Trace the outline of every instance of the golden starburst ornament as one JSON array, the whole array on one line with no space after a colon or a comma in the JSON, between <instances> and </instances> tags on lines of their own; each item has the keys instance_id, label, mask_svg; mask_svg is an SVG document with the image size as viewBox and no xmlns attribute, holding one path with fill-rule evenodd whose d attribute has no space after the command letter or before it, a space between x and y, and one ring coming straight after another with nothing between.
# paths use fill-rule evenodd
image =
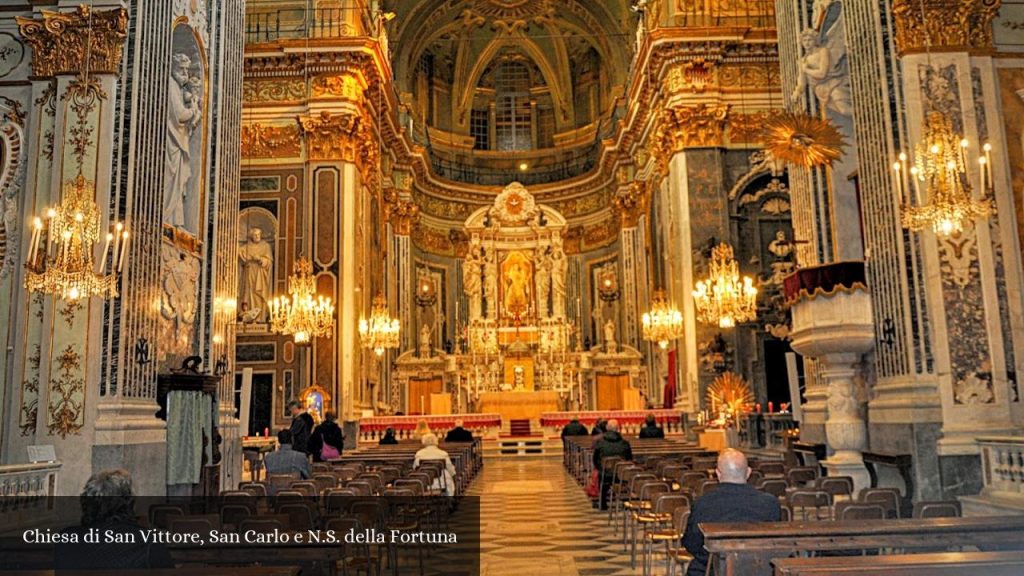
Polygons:
<instances>
[{"instance_id":1,"label":"golden starburst ornament","mask_svg":"<svg viewBox=\"0 0 1024 576\"><path fill-rule=\"evenodd\" d=\"M731 419L742 412L745 406L754 402L754 395L750 385L740 376L732 372L725 372L716 378L707 388L706 397L707 403L713 413L725 412L726 416Z\"/></svg>"},{"instance_id":2,"label":"golden starburst ornament","mask_svg":"<svg viewBox=\"0 0 1024 576\"><path fill-rule=\"evenodd\" d=\"M841 157L845 141L834 125L826 119L818 118L805 114L789 112L783 112L773 116L766 121L764 128L764 138L765 148L777 159L789 165L809 167L830 165Z\"/></svg>"}]
</instances>

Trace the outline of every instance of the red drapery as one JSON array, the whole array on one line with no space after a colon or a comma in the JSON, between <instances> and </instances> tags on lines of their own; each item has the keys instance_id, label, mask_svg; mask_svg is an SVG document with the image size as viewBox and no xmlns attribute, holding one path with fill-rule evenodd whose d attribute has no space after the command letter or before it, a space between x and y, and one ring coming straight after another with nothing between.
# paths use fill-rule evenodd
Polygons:
<instances>
[{"instance_id":1,"label":"red drapery","mask_svg":"<svg viewBox=\"0 0 1024 576\"><path fill-rule=\"evenodd\" d=\"M663 394L663 408L670 409L674 407L676 399L676 372L677 350L671 350L668 354L668 375Z\"/></svg>"}]
</instances>

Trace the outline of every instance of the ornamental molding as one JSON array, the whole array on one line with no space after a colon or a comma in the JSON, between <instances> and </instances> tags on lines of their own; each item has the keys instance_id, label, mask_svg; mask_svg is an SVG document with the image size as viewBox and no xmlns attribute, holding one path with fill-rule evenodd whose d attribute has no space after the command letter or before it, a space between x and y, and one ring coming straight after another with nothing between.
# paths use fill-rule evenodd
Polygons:
<instances>
[{"instance_id":1,"label":"ornamental molding","mask_svg":"<svg viewBox=\"0 0 1024 576\"><path fill-rule=\"evenodd\" d=\"M924 52L987 52L993 50L993 31L992 22L1001 7L1001 0L894 0L892 10L895 27L895 44L899 55Z\"/></svg>"},{"instance_id":2,"label":"ornamental molding","mask_svg":"<svg viewBox=\"0 0 1024 576\"><path fill-rule=\"evenodd\" d=\"M243 125L241 136L241 156L247 158L291 158L300 157L302 153L302 139L299 125L265 126L259 123Z\"/></svg>"},{"instance_id":3,"label":"ornamental molding","mask_svg":"<svg viewBox=\"0 0 1024 576\"><path fill-rule=\"evenodd\" d=\"M331 160L355 163L363 157L361 149L367 138L367 131L361 115L356 113L333 113L324 111L318 114L300 117L298 121L305 141L307 157L313 161Z\"/></svg>"},{"instance_id":4,"label":"ornamental molding","mask_svg":"<svg viewBox=\"0 0 1024 576\"><path fill-rule=\"evenodd\" d=\"M399 236L409 236L412 232L413 228L419 220L420 214L420 208L414 201L399 196L398 192L393 189L382 192L382 198L384 206L386 220L391 224L395 234Z\"/></svg>"},{"instance_id":5,"label":"ornamental molding","mask_svg":"<svg viewBox=\"0 0 1024 576\"><path fill-rule=\"evenodd\" d=\"M87 5L80 5L76 10L69 12L40 11L40 19L15 16L22 37L33 49L32 64L33 74L38 77L82 73L86 68L93 73L116 74L121 66L122 54L128 27L128 11L122 8L107 11L91 10ZM89 56L89 63L85 62L87 52Z\"/></svg>"},{"instance_id":6,"label":"ornamental molding","mask_svg":"<svg viewBox=\"0 0 1024 576\"><path fill-rule=\"evenodd\" d=\"M726 123L730 106L726 104L698 104L692 105L678 106L664 110L655 129L654 139L655 145L659 152L659 162L666 165L673 155L689 148L723 147Z\"/></svg>"},{"instance_id":7,"label":"ornamental molding","mask_svg":"<svg viewBox=\"0 0 1024 576\"><path fill-rule=\"evenodd\" d=\"M639 218L647 213L650 184L647 180L639 180L622 187L612 200L612 208L619 217L621 228L635 228L638 224Z\"/></svg>"}]
</instances>

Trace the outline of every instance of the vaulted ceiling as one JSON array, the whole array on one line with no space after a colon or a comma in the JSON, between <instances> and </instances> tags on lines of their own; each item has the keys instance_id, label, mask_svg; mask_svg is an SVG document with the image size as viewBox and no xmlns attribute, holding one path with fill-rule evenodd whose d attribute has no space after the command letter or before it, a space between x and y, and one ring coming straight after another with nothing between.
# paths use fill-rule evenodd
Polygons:
<instances>
[{"instance_id":1,"label":"vaulted ceiling","mask_svg":"<svg viewBox=\"0 0 1024 576\"><path fill-rule=\"evenodd\" d=\"M424 54L429 54L434 63L435 73L451 86L453 101L452 115L454 127L465 126L476 88L497 59L513 56L528 62L539 74L534 84L548 87L557 112L556 121L561 129L571 128L574 118L574 80L582 69L601 74L604 91L613 93L625 84L633 48L636 20L626 0L390 0L383 7L397 15L390 27L396 80L400 91L414 93L417 66Z\"/></svg>"}]
</instances>

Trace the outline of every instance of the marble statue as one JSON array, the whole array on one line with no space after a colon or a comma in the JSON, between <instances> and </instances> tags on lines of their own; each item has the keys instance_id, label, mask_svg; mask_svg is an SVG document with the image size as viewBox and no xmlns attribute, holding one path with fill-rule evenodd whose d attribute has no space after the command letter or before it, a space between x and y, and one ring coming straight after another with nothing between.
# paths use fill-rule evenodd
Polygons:
<instances>
[{"instance_id":1,"label":"marble statue","mask_svg":"<svg viewBox=\"0 0 1024 576\"><path fill-rule=\"evenodd\" d=\"M615 354L618 353L615 332L616 334L616 327L614 322L612 319L608 319L604 325L604 336L606 352L608 354Z\"/></svg>"},{"instance_id":2,"label":"marble statue","mask_svg":"<svg viewBox=\"0 0 1024 576\"><path fill-rule=\"evenodd\" d=\"M487 303L487 317L491 319L496 318L497 304L498 271L496 254L489 254L484 256L484 270L485 292Z\"/></svg>"},{"instance_id":3,"label":"marble statue","mask_svg":"<svg viewBox=\"0 0 1024 576\"><path fill-rule=\"evenodd\" d=\"M785 278L795 270L796 265L792 258L793 250L793 243L786 238L785 230L778 230L774 240L768 244L767 250L776 258L770 265L772 273L769 279L764 284L782 285Z\"/></svg>"},{"instance_id":4,"label":"marble statue","mask_svg":"<svg viewBox=\"0 0 1024 576\"><path fill-rule=\"evenodd\" d=\"M537 301L537 311L540 319L548 318L550 314L549 303L549 298L551 290L552 262L547 248L539 248L535 261L535 277Z\"/></svg>"},{"instance_id":5,"label":"marble statue","mask_svg":"<svg viewBox=\"0 0 1024 576\"><path fill-rule=\"evenodd\" d=\"M482 313L481 296L481 277L484 260L481 247L478 241L474 240L467 255L463 268L464 276L463 280L464 290L468 298L469 304L469 317L471 321L480 317Z\"/></svg>"},{"instance_id":6,"label":"marble statue","mask_svg":"<svg viewBox=\"0 0 1024 576\"><path fill-rule=\"evenodd\" d=\"M262 229L253 226L248 233L248 239L239 247L238 256L241 267L239 297L240 304L246 307L252 320L256 322L265 322L269 311L268 302L271 297L272 289L271 272L274 259L273 250L270 244L262 239Z\"/></svg>"},{"instance_id":7,"label":"marble statue","mask_svg":"<svg viewBox=\"0 0 1024 576\"><path fill-rule=\"evenodd\" d=\"M427 358L431 357L431 328L425 324L421 326L419 338L419 353L421 358Z\"/></svg>"},{"instance_id":8,"label":"marble statue","mask_svg":"<svg viewBox=\"0 0 1024 576\"><path fill-rule=\"evenodd\" d=\"M198 222L190 221L186 216L186 204L198 204L198 199L188 197L194 193L193 176L199 176L199 170L193 170L193 163L202 160L191 158L191 139L193 134L200 125L202 119L200 93L194 90L195 84L190 76L191 59L185 54L179 53L174 55L167 97L168 103L167 136L164 172L163 218L165 223L184 229L194 234L198 233Z\"/></svg>"},{"instance_id":9,"label":"marble statue","mask_svg":"<svg viewBox=\"0 0 1024 576\"><path fill-rule=\"evenodd\" d=\"M555 236L552 243L552 250L550 258L551 264L551 289L553 304L553 315L557 318L565 318L566 280L568 262L562 246L561 237Z\"/></svg>"},{"instance_id":10,"label":"marble statue","mask_svg":"<svg viewBox=\"0 0 1024 576\"><path fill-rule=\"evenodd\" d=\"M852 116L853 111L846 50L841 21L841 18L831 26L822 39L822 33L810 27L801 33L800 42L803 49L803 56L798 60L799 76L792 98L796 102L801 102L805 89L810 87L823 109L830 110L845 116Z\"/></svg>"},{"instance_id":11,"label":"marble statue","mask_svg":"<svg viewBox=\"0 0 1024 576\"><path fill-rule=\"evenodd\" d=\"M793 243L788 240L784 230L778 230L773 241L768 244L768 251L777 258L782 259L789 257L793 250Z\"/></svg>"}]
</instances>

